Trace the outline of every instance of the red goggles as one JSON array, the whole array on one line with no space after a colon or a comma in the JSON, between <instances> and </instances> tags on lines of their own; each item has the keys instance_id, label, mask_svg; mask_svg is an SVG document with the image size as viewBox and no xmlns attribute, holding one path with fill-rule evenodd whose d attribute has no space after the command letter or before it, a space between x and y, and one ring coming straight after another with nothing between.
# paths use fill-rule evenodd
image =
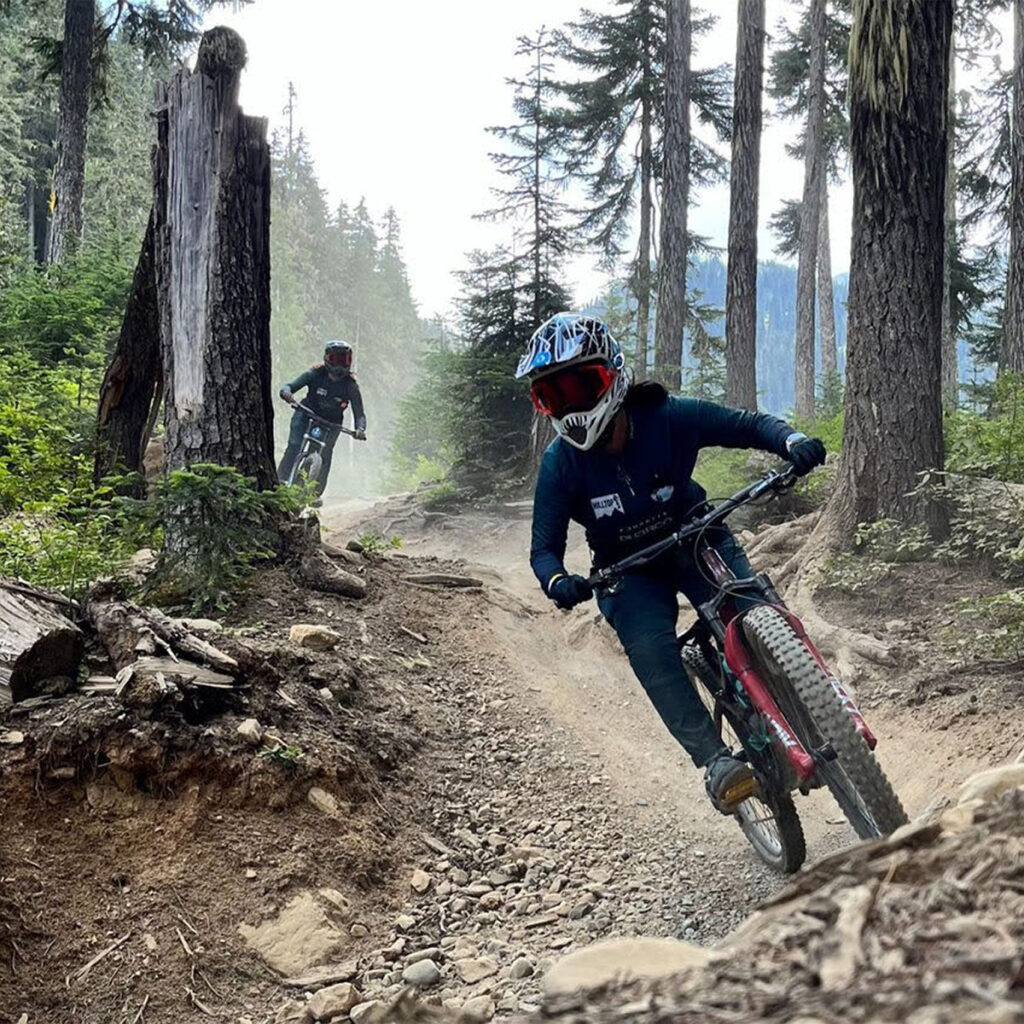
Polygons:
<instances>
[{"instance_id":1,"label":"red goggles","mask_svg":"<svg viewBox=\"0 0 1024 1024\"><path fill-rule=\"evenodd\" d=\"M326 365L335 367L348 368L352 365L352 350L335 349L325 351L324 361Z\"/></svg>"},{"instance_id":2,"label":"red goggles","mask_svg":"<svg viewBox=\"0 0 1024 1024\"><path fill-rule=\"evenodd\" d=\"M590 411L609 390L617 377L618 371L605 363L591 363L574 366L544 376L531 384L531 397L539 413L561 419L572 413Z\"/></svg>"}]
</instances>

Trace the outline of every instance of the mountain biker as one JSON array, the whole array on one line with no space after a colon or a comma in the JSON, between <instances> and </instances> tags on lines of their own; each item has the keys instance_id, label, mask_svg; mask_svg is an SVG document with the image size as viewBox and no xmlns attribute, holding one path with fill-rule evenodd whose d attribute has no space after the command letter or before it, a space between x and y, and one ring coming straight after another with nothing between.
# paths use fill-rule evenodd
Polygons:
<instances>
[{"instance_id":1,"label":"mountain biker","mask_svg":"<svg viewBox=\"0 0 1024 1024\"><path fill-rule=\"evenodd\" d=\"M308 387L304 404L316 415L341 427L345 410L351 405L354 420L355 438L366 441L366 419L360 390L352 369L353 349L346 341L331 340L325 343L323 362L312 367L281 388L279 397L293 406L297 401L293 393ZM301 409L296 408L291 419L288 443L278 468L279 480L287 480L302 443L308 417ZM325 488L331 466L334 447L340 434L340 430L331 430L326 437L321 454L322 466L316 485L317 503Z\"/></svg>"},{"instance_id":2,"label":"mountain biker","mask_svg":"<svg viewBox=\"0 0 1024 1024\"><path fill-rule=\"evenodd\" d=\"M570 311L553 316L536 331L515 375L529 380L536 410L548 417L557 435L543 456L535 489L530 563L546 595L562 610L590 599L594 592L583 576L569 573L563 562L570 519L583 525L596 568L608 565L669 534L706 506L706 491L691 477L700 448L715 446L766 450L788 460L801 476L825 461L825 447L772 416L727 408L710 402L669 395L665 388L651 381L633 385L621 350L602 320ZM750 793L753 770L725 747L683 667L676 635L679 591L696 607L713 596L714 588L685 549L676 549L646 567L625 573L619 583L597 595L600 611L616 631L634 672L671 734L704 772L711 802L725 814ZM724 525L710 541L738 578L755 575L742 548Z\"/></svg>"}]
</instances>

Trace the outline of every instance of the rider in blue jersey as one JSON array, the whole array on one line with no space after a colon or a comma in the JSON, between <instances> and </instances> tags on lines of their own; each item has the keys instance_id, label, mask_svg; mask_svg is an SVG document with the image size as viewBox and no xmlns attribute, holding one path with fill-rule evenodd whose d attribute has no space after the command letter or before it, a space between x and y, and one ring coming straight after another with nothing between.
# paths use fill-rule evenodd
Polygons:
<instances>
[{"instance_id":1,"label":"rider in blue jersey","mask_svg":"<svg viewBox=\"0 0 1024 1024\"><path fill-rule=\"evenodd\" d=\"M607 565L671 533L706 503L705 490L691 478L700 448L715 446L766 450L788 460L803 475L824 461L826 448L775 417L669 395L661 385L650 382L632 385L620 347L600 319L575 313L560 313L539 327L518 367L516 378L529 378L535 407L550 419L557 436L544 454L536 485L530 562L544 592L559 608L569 609L594 595L584 576L569 573L563 562L570 519L583 525L596 567ZM704 771L708 791L714 805L727 814L734 810L726 794L741 791L752 770L724 746L682 666L676 635L679 592L695 607L712 597L713 587L684 549L677 549L650 565L627 573L613 590L599 595L599 609L617 633L633 669L669 731ZM744 551L724 526L712 543L739 578L754 575Z\"/></svg>"}]
</instances>

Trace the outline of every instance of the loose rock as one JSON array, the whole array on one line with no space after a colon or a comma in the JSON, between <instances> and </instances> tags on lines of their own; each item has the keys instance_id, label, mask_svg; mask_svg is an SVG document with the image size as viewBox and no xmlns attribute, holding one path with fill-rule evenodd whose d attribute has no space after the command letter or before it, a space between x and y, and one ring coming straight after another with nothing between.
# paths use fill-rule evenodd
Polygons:
<instances>
[{"instance_id":1,"label":"loose rock","mask_svg":"<svg viewBox=\"0 0 1024 1024\"><path fill-rule=\"evenodd\" d=\"M340 634L326 627L310 624L294 624L289 631L289 641L298 646L317 651L331 651L343 640Z\"/></svg>"},{"instance_id":2,"label":"loose rock","mask_svg":"<svg viewBox=\"0 0 1024 1024\"><path fill-rule=\"evenodd\" d=\"M437 984L441 979L441 973L436 963L431 958L417 962L408 966L402 971L401 978L403 982L417 988L426 988Z\"/></svg>"}]
</instances>

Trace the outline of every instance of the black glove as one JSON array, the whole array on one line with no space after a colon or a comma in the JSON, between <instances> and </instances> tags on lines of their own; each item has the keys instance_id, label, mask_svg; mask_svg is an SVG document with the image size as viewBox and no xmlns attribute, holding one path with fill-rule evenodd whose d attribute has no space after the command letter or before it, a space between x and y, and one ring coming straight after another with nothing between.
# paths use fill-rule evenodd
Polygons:
<instances>
[{"instance_id":1,"label":"black glove","mask_svg":"<svg viewBox=\"0 0 1024 1024\"><path fill-rule=\"evenodd\" d=\"M589 600L593 595L593 588L584 577L578 575L564 576L559 577L549 584L547 594L561 610L568 610L585 601Z\"/></svg>"},{"instance_id":2,"label":"black glove","mask_svg":"<svg viewBox=\"0 0 1024 1024\"><path fill-rule=\"evenodd\" d=\"M294 399L292 391L288 387L283 387L279 393L281 399L290 404L294 404Z\"/></svg>"},{"instance_id":3,"label":"black glove","mask_svg":"<svg viewBox=\"0 0 1024 1024\"><path fill-rule=\"evenodd\" d=\"M826 450L822 441L815 438L808 438L800 433L790 435L786 442L787 458L799 476L806 475L818 466L824 464L826 456Z\"/></svg>"},{"instance_id":4,"label":"black glove","mask_svg":"<svg viewBox=\"0 0 1024 1024\"><path fill-rule=\"evenodd\" d=\"M367 439L365 429L357 428L354 432L354 438L358 440L364 441Z\"/></svg>"}]
</instances>

